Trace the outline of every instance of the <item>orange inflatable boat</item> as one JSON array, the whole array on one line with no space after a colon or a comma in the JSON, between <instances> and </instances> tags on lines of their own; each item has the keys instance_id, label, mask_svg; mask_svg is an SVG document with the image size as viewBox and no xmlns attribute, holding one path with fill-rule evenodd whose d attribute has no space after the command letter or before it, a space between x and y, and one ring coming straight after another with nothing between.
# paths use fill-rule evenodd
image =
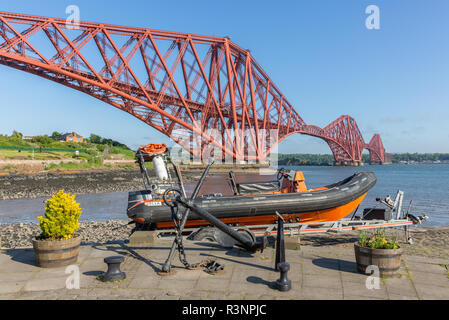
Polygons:
<instances>
[{"instance_id":1,"label":"orange inflatable boat","mask_svg":"<svg viewBox=\"0 0 449 320\"><path fill-rule=\"evenodd\" d=\"M358 207L367 193L375 184L377 180L374 174L368 171L359 172L339 182L326 186L314 189L307 189L302 172L290 171L278 173L278 180L249 183L237 183L234 174L230 171L230 181L234 196L222 196L221 194L203 195L194 200L194 204L203 208L224 223L245 226L274 224L277 220L276 211L288 222L319 222L340 220L348 215ZM170 207L165 204L161 196L150 190L144 190L129 193L127 215L137 223L153 230L172 228L173 224ZM197 227L210 225L191 213L185 227Z\"/></svg>"}]
</instances>

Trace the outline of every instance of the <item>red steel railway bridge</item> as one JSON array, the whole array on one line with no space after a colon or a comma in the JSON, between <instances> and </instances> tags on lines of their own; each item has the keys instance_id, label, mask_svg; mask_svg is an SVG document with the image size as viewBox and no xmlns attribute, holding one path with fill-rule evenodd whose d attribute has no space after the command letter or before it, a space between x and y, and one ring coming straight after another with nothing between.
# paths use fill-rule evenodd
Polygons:
<instances>
[{"instance_id":1,"label":"red steel railway bridge","mask_svg":"<svg viewBox=\"0 0 449 320\"><path fill-rule=\"evenodd\" d=\"M331 149L337 163L361 164L363 149L369 149L371 163L385 163L385 151L379 134L375 134L369 143L365 142L355 120L349 116L342 116L323 128L306 123L256 61L248 50L244 50L226 37L215 37L87 22L71 24L64 19L0 12L0 64L30 73L48 79L90 95L132 115L171 138L196 157L210 145L237 160L264 160L276 145L289 136L296 133L311 135L325 140ZM186 139L186 135L198 137Z\"/></svg>"}]
</instances>

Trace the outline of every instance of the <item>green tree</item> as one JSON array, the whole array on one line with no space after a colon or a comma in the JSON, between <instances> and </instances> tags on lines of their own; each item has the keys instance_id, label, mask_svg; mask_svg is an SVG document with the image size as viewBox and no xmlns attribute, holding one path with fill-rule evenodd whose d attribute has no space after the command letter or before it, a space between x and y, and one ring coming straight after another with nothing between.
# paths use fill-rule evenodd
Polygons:
<instances>
[{"instance_id":1,"label":"green tree","mask_svg":"<svg viewBox=\"0 0 449 320\"><path fill-rule=\"evenodd\" d=\"M95 134L91 134L89 139L91 143L93 143L99 145L109 145L115 147L120 147L125 149L130 150L126 145L111 139L104 138L100 136Z\"/></svg>"},{"instance_id":2,"label":"green tree","mask_svg":"<svg viewBox=\"0 0 449 320\"><path fill-rule=\"evenodd\" d=\"M89 139L90 139L91 142L95 144L103 144L103 138L100 136L95 134L91 134Z\"/></svg>"},{"instance_id":3,"label":"green tree","mask_svg":"<svg viewBox=\"0 0 449 320\"><path fill-rule=\"evenodd\" d=\"M42 146L48 146L55 142L54 141L54 140L49 137L48 135L43 135L45 136L38 136L33 138L32 141L33 143L37 143Z\"/></svg>"},{"instance_id":4,"label":"green tree","mask_svg":"<svg viewBox=\"0 0 449 320\"><path fill-rule=\"evenodd\" d=\"M52 133L51 138L55 140L60 137L62 136L62 134L56 131Z\"/></svg>"},{"instance_id":5,"label":"green tree","mask_svg":"<svg viewBox=\"0 0 449 320\"><path fill-rule=\"evenodd\" d=\"M23 138L23 134L15 130L14 130L12 134L12 137L16 138L21 139Z\"/></svg>"}]
</instances>

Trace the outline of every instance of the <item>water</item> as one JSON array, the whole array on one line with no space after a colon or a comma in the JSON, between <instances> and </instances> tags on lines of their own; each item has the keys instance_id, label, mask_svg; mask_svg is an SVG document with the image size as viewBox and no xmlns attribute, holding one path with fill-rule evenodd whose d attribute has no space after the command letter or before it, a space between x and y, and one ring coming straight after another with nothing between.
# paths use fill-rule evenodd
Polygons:
<instances>
[{"instance_id":1,"label":"water","mask_svg":"<svg viewBox=\"0 0 449 320\"><path fill-rule=\"evenodd\" d=\"M383 206L374 200L378 197L384 197L389 195L394 199L398 190L404 191L403 209L407 210L410 200L413 200L411 214L416 215L427 215L430 219L422 226L440 226L449 225L449 164L419 164L415 165L397 164L390 165L357 167L324 167L306 166L288 167L303 171L306 178L307 188L313 188L317 187L341 180L357 171L366 170L374 172L377 178L377 184L370 190L362 203L360 210L362 213L364 207Z\"/></svg>"},{"instance_id":2,"label":"water","mask_svg":"<svg viewBox=\"0 0 449 320\"><path fill-rule=\"evenodd\" d=\"M128 220L126 213L128 197L128 192L117 192L113 193L93 194L76 195L76 201L80 203L82 210L80 221L95 221L118 220ZM20 222L27 223L31 222L38 223L37 216L44 216L45 206L44 201L50 197L43 198L10 200L4 200L0 201L0 224L15 223Z\"/></svg>"},{"instance_id":3,"label":"water","mask_svg":"<svg viewBox=\"0 0 449 320\"><path fill-rule=\"evenodd\" d=\"M393 199L398 189L405 192L403 207L406 211L410 202L413 198L412 214L417 215L427 214L430 218L423 226L438 226L449 225L449 164L421 165L394 165L355 167L321 167L309 166L285 167L303 171L306 178L307 188L313 188L337 182L351 175L356 171L367 170L373 171L376 175L378 180L376 185L368 193L359 210L362 212L364 207L382 206L375 201L376 197L384 197L389 194ZM83 210L81 221L127 220L126 212L128 192L123 192L112 193L79 195L76 198ZM43 215L45 197L36 199L6 200L0 201L0 224L20 222L37 222L37 216ZM206 181L201 193L221 192L228 195L230 190L222 176L211 176ZM236 174L239 181L246 180L259 180L262 178L252 175L245 177L241 174ZM193 190L193 185L186 185L187 192Z\"/></svg>"}]
</instances>

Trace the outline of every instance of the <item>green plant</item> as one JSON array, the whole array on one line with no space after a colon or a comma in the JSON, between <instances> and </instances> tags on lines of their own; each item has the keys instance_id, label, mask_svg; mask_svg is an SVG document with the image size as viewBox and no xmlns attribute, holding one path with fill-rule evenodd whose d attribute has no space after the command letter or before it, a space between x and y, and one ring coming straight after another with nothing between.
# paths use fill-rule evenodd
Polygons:
<instances>
[{"instance_id":1,"label":"green plant","mask_svg":"<svg viewBox=\"0 0 449 320\"><path fill-rule=\"evenodd\" d=\"M118 167L122 169L133 169L133 166L128 164L127 165L123 165L119 166Z\"/></svg>"},{"instance_id":2,"label":"green plant","mask_svg":"<svg viewBox=\"0 0 449 320\"><path fill-rule=\"evenodd\" d=\"M79 227L79 219L82 211L78 204L75 200L75 196L61 190L46 201L45 213L45 217L38 217L40 227L42 231L40 239L48 239L55 240L70 239Z\"/></svg>"},{"instance_id":3,"label":"green plant","mask_svg":"<svg viewBox=\"0 0 449 320\"><path fill-rule=\"evenodd\" d=\"M2 170L14 170L19 169L15 166L8 165L8 166L3 167Z\"/></svg>"},{"instance_id":4,"label":"green plant","mask_svg":"<svg viewBox=\"0 0 449 320\"><path fill-rule=\"evenodd\" d=\"M387 239L385 229L376 229L373 233L369 233L363 230L359 235L359 242L362 247L367 247L375 249L398 249L399 247L395 237L390 238L392 239Z\"/></svg>"}]
</instances>

